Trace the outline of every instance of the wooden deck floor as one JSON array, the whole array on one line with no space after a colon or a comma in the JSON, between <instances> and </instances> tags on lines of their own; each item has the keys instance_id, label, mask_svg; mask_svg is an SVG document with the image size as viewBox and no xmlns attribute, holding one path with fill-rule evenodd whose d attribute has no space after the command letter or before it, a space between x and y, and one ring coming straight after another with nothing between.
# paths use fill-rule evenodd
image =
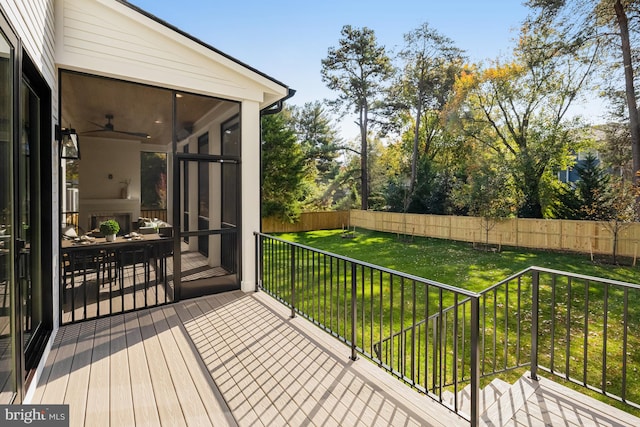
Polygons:
<instances>
[{"instance_id":1,"label":"wooden deck floor","mask_svg":"<svg viewBox=\"0 0 640 427\"><path fill-rule=\"evenodd\" d=\"M264 294L247 294L237 291L66 326L60 329L31 403L66 403L70 405L71 426L188 425L192 426L225 425L255 426L314 425L464 425L458 418L381 371L366 360L350 361L348 348L329 337L302 318L289 319L285 308Z\"/></svg>"},{"instance_id":2,"label":"wooden deck floor","mask_svg":"<svg viewBox=\"0 0 640 427\"><path fill-rule=\"evenodd\" d=\"M446 409L394 379L366 360L350 361L348 348L302 318L290 319L286 308L264 293L246 294L235 291L136 312L66 326L60 329L31 403L69 403L71 426L225 426L300 426L304 425L341 426L460 426L468 424ZM563 395L559 417L541 393L528 393L530 407L524 413L501 408L497 411L503 425L602 425L617 426L632 422L633 417L611 422L606 409L593 418L566 417L572 410L565 405L576 397ZM558 392L551 397L558 401Z\"/></svg>"}]
</instances>

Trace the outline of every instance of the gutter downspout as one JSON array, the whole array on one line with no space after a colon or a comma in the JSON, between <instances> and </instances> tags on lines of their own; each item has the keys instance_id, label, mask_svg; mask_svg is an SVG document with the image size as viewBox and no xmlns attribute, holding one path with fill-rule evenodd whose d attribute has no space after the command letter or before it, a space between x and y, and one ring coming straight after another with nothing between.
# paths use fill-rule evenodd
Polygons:
<instances>
[{"instance_id":1,"label":"gutter downspout","mask_svg":"<svg viewBox=\"0 0 640 427\"><path fill-rule=\"evenodd\" d=\"M286 96L278 101L266 107L260 111L260 117L264 116L274 114L281 112L284 106L284 102L294 96L297 91L288 87L288 92Z\"/></svg>"},{"instance_id":2,"label":"gutter downspout","mask_svg":"<svg viewBox=\"0 0 640 427\"><path fill-rule=\"evenodd\" d=\"M286 96L278 101L266 107L260 111L260 117L275 114L281 112L284 106L284 102L294 96L297 91L288 87L288 92ZM259 232L262 233L263 232L262 225L262 202L261 204L262 198L263 177L262 158L263 157L262 150L262 125L261 120L259 124L260 128L259 132L260 134L260 202L259 207L260 223Z\"/></svg>"}]
</instances>

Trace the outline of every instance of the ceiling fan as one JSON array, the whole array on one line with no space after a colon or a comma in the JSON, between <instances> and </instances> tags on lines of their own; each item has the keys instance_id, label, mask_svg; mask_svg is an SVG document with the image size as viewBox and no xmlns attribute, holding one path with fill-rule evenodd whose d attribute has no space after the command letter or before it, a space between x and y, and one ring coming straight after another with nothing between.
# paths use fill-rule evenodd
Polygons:
<instances>
[{"instance_id":1,"label":"ceiling fan","mask_svg":"<svg viewBox=\"0 0 640 427\"><path fill-rule=\"evenodd\" d=\"M107 123L103 125L90 121L90 123L101 128L100 129L92 130L84 132L85 133L106 132L110 132L133 136L150 139L150 135L144 132L138 132L124 131L116 130L114 126L111 122L114 117L113 114L106 114L105 117L107 119Z\"/></svg>"}]
</instances>

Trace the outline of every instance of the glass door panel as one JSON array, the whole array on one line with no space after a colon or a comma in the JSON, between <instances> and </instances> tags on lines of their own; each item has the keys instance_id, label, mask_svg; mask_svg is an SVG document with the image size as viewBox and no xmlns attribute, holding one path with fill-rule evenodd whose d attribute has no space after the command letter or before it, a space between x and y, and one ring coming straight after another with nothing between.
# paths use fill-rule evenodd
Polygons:
<instances>
[{"instance_id":1,"label":"glass door panel","mask_svg":"<svg viewBox=\"0 0 640 427\"><path fill-rule=\"evenodd\" d=\"M13 169L12 165L13 153L12 142L14 113L13 108L13 48L0 29L0 404L6 404L11 403L16 392L15 365L12 348L11 323L11 314L13 310L13 304L14 292L12 276L13 265L12 261L13 207Z\"/></svg>"},{"instance_id":2,"label":"glass door panel","mask_svg":"<svg viewBox=\"0 0 640 427\"><path fill-rule=\"evenodd\" d=\"M27 81L23 79L21 87L21 103L22 107L21 122L21 131L18 158L18 218L20 225L16 230L17 247L19 252L18 261L18 279L22 292L22 323L23 327L25 359L30 360L30 349L37 331L43 321L42 286L40 269L36 267L41 265L40 252L40 220L41 216L40 199L40 170L37 166L39 162L40 120L40 99Z\"/></svg>"}]
</instances>

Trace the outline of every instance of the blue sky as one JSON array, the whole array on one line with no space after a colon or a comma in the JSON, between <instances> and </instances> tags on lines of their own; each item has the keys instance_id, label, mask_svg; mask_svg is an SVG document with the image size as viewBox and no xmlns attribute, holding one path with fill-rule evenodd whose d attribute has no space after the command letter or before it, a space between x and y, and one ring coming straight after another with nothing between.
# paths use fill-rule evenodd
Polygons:
<instances>
[{"instance_id":1,"label":"blue sky","mask_svg":"<svg viewBox=\"0 0 640 427\"><path fill-rule=\"evenodd\" d=\"M329 47L337 45L341 28L347 24L359 27L367 26L375 31L379 43L391 49L401 45L403 35L425 22L452 39L475 61L494 58L501 53L508 53L517 29L528 10L517 0L459 0L453 1L431 0L353 0L309 2L302 0L239 1L183 0L128 0L133 4L232 56L268 74L298 91L295 102L299 104L332 95L320 79L320 61L325 58Z\"/></svg>"},{"instance_id":2,"label":"blue sky","mask_svg":"<svg viewBox=\"0 0 640 427\"><path fill-rule=\"evenodd\" d=\"M337 46L341 28L347 24L358 27L366 26L374 30L379 43L391 50L402 45L402 36L425 22L453 40L459 48L464 49L472 61L488 60L510 52L519 25L526 16L527 10L519 0L385 0L324 0L317 2L298 0L243 1L195 0L128 0L133 4L297 90L297 94L290 102L299 105L311 101L337 96L325 87L320 78L321 60L326 57L328 47Z\"/></svg>"}]
</instances>

